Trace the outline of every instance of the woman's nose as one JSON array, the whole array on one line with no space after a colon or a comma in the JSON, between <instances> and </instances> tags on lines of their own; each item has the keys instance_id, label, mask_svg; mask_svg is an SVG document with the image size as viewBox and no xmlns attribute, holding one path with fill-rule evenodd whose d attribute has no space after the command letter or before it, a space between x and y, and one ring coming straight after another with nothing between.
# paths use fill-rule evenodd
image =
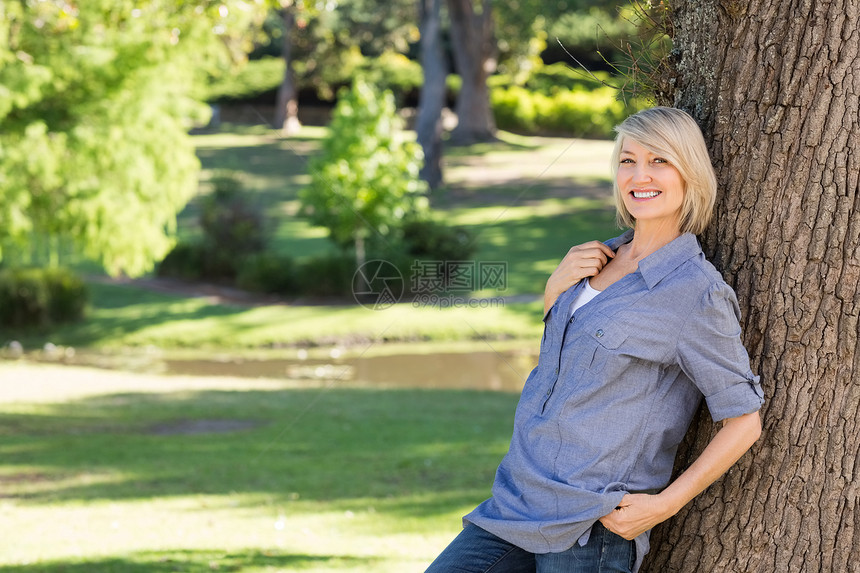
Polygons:
<instances>
[{"instance_id":1,"label":"woman's nose","mask_svg":"<svg viewBox=\"0 0 860 573\"><path fill-rule=\"evenodd\" d=\"M634 172L633 177L634 182L646 182L651 181L652 178L650 173L650 169L648 165L641 162L637 162Z\"/></svg>"}]
</instances>

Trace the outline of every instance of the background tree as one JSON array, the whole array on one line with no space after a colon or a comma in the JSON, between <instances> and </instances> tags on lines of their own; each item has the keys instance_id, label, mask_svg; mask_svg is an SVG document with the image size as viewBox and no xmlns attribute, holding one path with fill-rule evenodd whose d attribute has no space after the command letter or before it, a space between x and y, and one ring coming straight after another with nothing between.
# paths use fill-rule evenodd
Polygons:
<instances>
[{"instance_id":1,"label":"background tree","mask_svg":"<svg viewBox=\"0 0 860 573\"><path fill-rule=\"evenodd\" d=\"M473 0L447 0L450 19L452 47L454 62L462 83L457 97L456 108L458 123L451 135L452 141L461 144L467 144L495 139L496 128L490 105L489 88L486 80L495 71L497 50L491 0L481 0L480 11L476 11Z\"/></svg>"},{"instance_id":2,"label":"background tree","mask_svg":"<svg viewBox=\"0 0 860 573\"><path fill-rule=\"evenodd\" d=\"M439 187L443 181L442 160L443 148L442 137L443 133L442 112L446 102L446 80L448 73L447 59L442 41L442 27L441 10L442 0L418 0L421 14L421 63L424 77L421 89L420 102L416 124L417 139L424 152L424 161L420 174L421 178L426 181L431 189Z\"/></svg>"},{"instance_id":3,"label":"background tree","mask_svg":"<svg viewBox=\"0 0 860 573\"><path fill-rule=\"evenodd\" d=\"M390 91L381 92L359 78L350 90L342 90L330 125L331 133L324 141L321 155L311 162L311 184L300 193L302 210L314 224L328 228L331 239L343 249L354 247L359 268L365 261L365 249L368 239L375 236L386 238L392 236L406 216L426 207L425 184L418 176L421 160L421 147L407 137L395 108L394 97Z\"/></svg>"},{"instance_id":4,"label":"background tree","mask_svg":"<svg viewBox=\"0 0 860 573\"><path fill-rule=\"evenodd\" d=\"M312 2L308 0L271 0L276 7L265 23L263 36L250 56L253 59L267 57L286 58L286 69L297 89L314 91L318 97L327 100L334 99L338 87L350 84L351 79L365 67L368 60L392 54L407 54L419 39L417 17L413 0L391 0L382 10L376 0L339 0L335 2ZM276 114L276 125L281 126L281 116ZM280 98L276 107L281 110Z\"/></svg>"},{"instance_id":5,"label":"background tree","mask_svg":"<svg viewBox=\"0 0 860 573\"><path fill-rule=\"evenodd\" d=\"M668 14L674 39L672 74L657 78L660 101L691 111L699 119L708 137L720 183L716 220L704 238L706 251L738 293L743 315L744 338L766 391L763 438L739 465L665 525L656 529L646 571L687 572L853 571L860 560L858 449L860 442L860 349L858 345L858 310L860 303L860 112L857 84L860 67L860 4L845 1L724 3L676 0ZM683 466L709 438L710 422L697 426L679 459Z\"/></svg>"},{"instance_id":6,"label":"background tree","mask_svg":"<svg viewBox=\"0 0 860 573\"><path fill-rule=\"evenodd\" d=\"M280 15L282 27L281 52L284 63L284 72L282 81L278 89L275 110L275 126L280 129L284 135L292 135L298 132L301 126L298 116L298 92L293 61L293 45L295 30L297 5L290 0L277 0L280 5L278 11Z\"/></svg>"},{"instance_id":7,"label":"background tree","mask_svg":"<svg viewBox=\"0 0 860 573\"><path fill-rule=\"evenodd\" d=\"M187 133L192 121L204 119L208 110L194 98L200 73L215 68L219 62L242 53L239 41L256 13L254 3L237 1L167 2L141 5L131 0L94 0L75 4L60 0L41 2L8 1L0 5L0 161L0 255L6 261L30 262L41 255L32 251L41 245L51 262L57 262L61 245L102 261L110 273L141 274L169 250L176 215L196 189L199 166Z\"/></svg>"}]
</instances>

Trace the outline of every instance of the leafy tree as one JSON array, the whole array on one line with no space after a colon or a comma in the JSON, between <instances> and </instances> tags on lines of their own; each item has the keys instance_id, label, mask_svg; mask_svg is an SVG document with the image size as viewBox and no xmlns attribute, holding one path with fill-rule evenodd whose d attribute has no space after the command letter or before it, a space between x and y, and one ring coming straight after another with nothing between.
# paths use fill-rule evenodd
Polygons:
<instances>
[{"instance_id":1,"label":"leafy tree","mask_svg":"<svg viewBox=\"0 0 860 573\"><path fill-rule=\"evenodd\" d=\"M300 193L302 210L314 224L327 227L332 240L342 248L355 247L358 266L364 263L366 241L374 235L385 240L393 236L404 216L426 208L426 184L418 177L422 158L420 146L407 138L395 107L394 98L390 91L380 92L365 81L357 79L351 89L341 91L330 126L331 132L324 142L321 155L311 163L311 184Z\"/></svg>"},{"instance_id":2,"label":"leafy tree","mask_svg":"<svg viewBox=\"0 0 860 573\"><path fill-rule=\"evenodd\" d=\"M199 167L187 131L194 121L204 120L208 109L193 98L202 72L214 70L225 61L242 53L242 35L258 12L256 3L237 0L140 3L132 0L91 0L75 3L64 0L10 1L0 4L0 245L0 257L26 260L37 238L45 238L52 246L52 263L57 261L60 244L102 261L109 273L136 275L146 271L170 249L176 214L195 191Z\"/></svg>"},{"instance_id":3,"label":"leafy tree","mask_svg":"<svg viewBox=\"0 0 860 573\"><path fill-rule=\"evenodd\" d=\"M267 38L261 41L252 54L252 58L267 56L284 57L287 61L287 68L292 77L289 81L298 87L314 89L323 99L332 99L339 87L348 84L367 58L377 58L385 54L410 52L419 39L417 11L412 0L391 0L382 7L378 0L332 0L325 2L310 0L269 0L275 9L269 16L264 27ZM277 115L275 125L282 126L282 115ZM278 112L283 113L280 109L282 100L278 102Z\"/></svg>"}]
</instances>

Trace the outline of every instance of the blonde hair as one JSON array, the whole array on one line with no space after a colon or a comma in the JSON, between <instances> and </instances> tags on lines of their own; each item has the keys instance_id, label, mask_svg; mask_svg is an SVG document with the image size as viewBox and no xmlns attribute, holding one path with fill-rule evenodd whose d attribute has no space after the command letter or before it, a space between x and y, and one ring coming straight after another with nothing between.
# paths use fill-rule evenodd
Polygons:
<instances>
[{"instance_id":1,"label":"blonde hair","mask_svg":"<svg viewBox=\"0 0 860 573\"><path fill-rule=\"evenodd\" d=\"M614 128L617 134L612 155L613 194L619 227L634 227L635 220L626 208L617 181L621 149L625 138L629 138L654 153L660 155L678 170L684 182L685 194L681 210L680 225L681 232L689 232L697 235L702 233L710 222L716 197L716 178L701 130L691 116L682 110L668 107L652 107L630 116Z\"/></svg>"}]
</instances>

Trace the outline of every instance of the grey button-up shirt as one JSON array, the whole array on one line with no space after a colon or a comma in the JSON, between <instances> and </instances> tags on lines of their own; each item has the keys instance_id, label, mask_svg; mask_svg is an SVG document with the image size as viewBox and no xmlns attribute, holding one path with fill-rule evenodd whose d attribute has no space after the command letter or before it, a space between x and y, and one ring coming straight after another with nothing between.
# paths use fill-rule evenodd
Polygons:
<instances>
[{"instance_id":1,"label":"grey button-up shirt","mask_svg":"<svg viewBox=\"0 0 860 573\"><path fill-rule=\"evenodd\" d=\"M715 422L759 410L764 396L740 339L740 313L735 294L703 254L695 236L686 233L639 262L638 270L615 282L571 316L570 307L586 283L582 280L560 296L544 318L545 326L538 365L528 376L517 408L510 448L497 470L491 497L463 518L534 554L567 551L601 517L611 512L628 492L662 490L670 480L675 454L703 396ZM648 547L648 535L637 537L637 570ZM614 250L632 239L632 230L605 243Z\"/></svg>"}]
</instances>

